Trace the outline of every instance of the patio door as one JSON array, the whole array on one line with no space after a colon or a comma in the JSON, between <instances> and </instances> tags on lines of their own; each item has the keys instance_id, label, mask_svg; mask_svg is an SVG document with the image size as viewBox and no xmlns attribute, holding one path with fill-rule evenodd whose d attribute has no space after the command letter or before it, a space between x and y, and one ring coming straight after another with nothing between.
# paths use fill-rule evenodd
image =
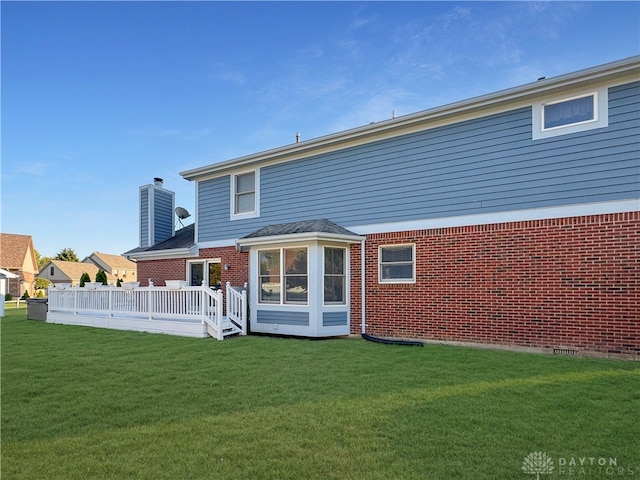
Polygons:
<instances>
[{"instance_id":1,"label":"patio door","mask_svg":"<svg viewBox=\"0 0 640 480\"><path fill-rule=\"evenodd\" d=\"M208 268L208 286L213 289L221 289L221 265L220 260L216 262L207 262Z\"/></svg>"},{"instance_id":2,"label":"patio door","mask_svg":"<svg viewBox=\"0 0 640 480\"><path fill-rule=\"evenodd\" d=\"M220 260L210 260L208 261L196 261L188 263L188 277L189 285L194 286L201 286L204 280L206 281L203 283L213 289L217 289L221 288L221 264Z\"/></svg>"}]
</instances>

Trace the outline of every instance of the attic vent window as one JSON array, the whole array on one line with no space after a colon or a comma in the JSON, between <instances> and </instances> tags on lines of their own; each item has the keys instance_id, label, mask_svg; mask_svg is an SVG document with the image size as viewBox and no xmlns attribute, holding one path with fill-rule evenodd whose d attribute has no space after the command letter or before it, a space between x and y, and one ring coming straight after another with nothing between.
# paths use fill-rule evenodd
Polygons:
<instances>
[{"instance_id":1,"label":"attic vent window","mask_svg":"<svg viewBox=\"0 0 640 480\"><path fill-rule=\"evenodd\" d=\"M586 96L544 105L543 108L543 121L545 130L558 127L563 127L568 125L591 121L595 121L595 100L596 94Z\"/></svg>"},{"instance_id":2,"label":"attic vent window","mask_svg":"<svg viewBox=\"0 0 640 480\"><path fill-rule=\"evenodd\" d=\"M534 140L575 133L608 126L608 91L606 87L589 93L567 97L550 99L533 105L532 116L533 131L531 136Z\"/></svg>"}]
</instances>

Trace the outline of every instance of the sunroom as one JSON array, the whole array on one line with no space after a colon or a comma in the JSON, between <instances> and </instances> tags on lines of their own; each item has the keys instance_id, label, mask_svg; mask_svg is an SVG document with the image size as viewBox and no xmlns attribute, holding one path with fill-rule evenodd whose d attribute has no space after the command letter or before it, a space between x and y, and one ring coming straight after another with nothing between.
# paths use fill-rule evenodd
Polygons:
<instances>
[{"instance_id":1,"label":"sunroom","mask_svg":"<svg viewBox=\"0 0 640 480\"><path fill-rule=\"evenodd\" d=\"M350 330L350 267L351 245L362 243L366 239L326 219L315 220L266 226L236 241L239 251L249 252L249 318L252 332L313 337L324 337L348 335Z\"/></svg>"}]
</instances>

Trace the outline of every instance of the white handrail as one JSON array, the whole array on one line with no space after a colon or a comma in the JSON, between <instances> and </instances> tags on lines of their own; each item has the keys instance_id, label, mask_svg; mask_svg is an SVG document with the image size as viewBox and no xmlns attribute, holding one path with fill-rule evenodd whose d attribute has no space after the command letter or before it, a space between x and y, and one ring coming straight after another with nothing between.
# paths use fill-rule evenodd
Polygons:
<instances>
[{"instance_id":1,"label":"white handrail","mask_svg":"<svg viewBox=\"0 0 640 480\"><path fill-rule=\"evenodd\" d=\"M247 284L245 283L244 288L240 289L240 288L231 286L230 282L226 282L227 298L227 316L240 330L240 335L247 335L247 291L246 293Z\"/></svg>"},{"instance_id":2,"label":"white handrail","mask_svg":"<svg viewBox=\"0 0 640 480\"><path fill-rule=\"evenodd\" d=\"M93 289L74 287L62 289L50 287L48 291L48 311L77 315L95 315L113 317L155 320L160 319L172 319L188 321L198 321L204 325L205 323L214 329L218 339L223 339L222 311L223 299L221 291L215 291L205 286L181 287L176 289L152 286L127 289L120 287L106 286Z\"/></svg>"}]
</instances>

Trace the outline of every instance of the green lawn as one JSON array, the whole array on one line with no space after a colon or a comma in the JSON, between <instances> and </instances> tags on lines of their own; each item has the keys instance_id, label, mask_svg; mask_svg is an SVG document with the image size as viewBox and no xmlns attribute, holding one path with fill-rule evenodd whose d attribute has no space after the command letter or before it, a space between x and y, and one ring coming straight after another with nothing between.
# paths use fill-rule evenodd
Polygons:
<instances>
[{"instance_id":1,"label":"green lawn","mask_svg":"<svg viewBox=\"0 0 640 480\"><path fill-rule=\"evenodd\" d=\"M614 478L595 466L573 474L560 463L587 457L614 459L626 478L640 478L640 363L552 356L433 345L414 347L375 344L358 339L310 340L250 336L228 340L196 339L48 324L27 320L24 308L9 312L1 321L2 371L2 479L313 479L535 479L537 475L523 471L523 459L532 452L546 452L554 461L555 469L539 478Z\"/></svg>"}]
</instances>

